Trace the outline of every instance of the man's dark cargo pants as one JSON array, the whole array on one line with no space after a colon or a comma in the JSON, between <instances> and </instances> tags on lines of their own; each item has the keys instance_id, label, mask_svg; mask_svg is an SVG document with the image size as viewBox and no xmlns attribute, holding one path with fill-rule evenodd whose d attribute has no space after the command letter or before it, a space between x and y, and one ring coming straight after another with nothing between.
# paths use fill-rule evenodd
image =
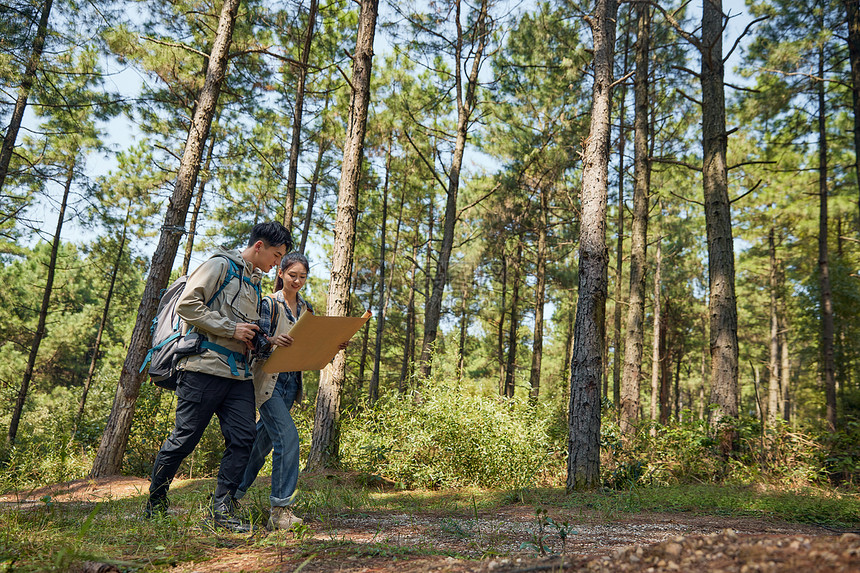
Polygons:
<instances>
[{"instance_id":1,"label":"man's dark cargo pants","mask_svg":"<svg viewBox=\"0 0 860 573\"><path fill-rule=\"evenodd\" d=\"M253 384L251 380L238 380L196 372L181 372L176 394L177 399L175 427L155 458L149 494L154 498L163 498L181 463L196 447L213 415L217 415L225 442L225 450L221 460L218 476L218 489L232 496L240 483L249 458L255 435L255 408Z\"/></svg>"}]
</instances>

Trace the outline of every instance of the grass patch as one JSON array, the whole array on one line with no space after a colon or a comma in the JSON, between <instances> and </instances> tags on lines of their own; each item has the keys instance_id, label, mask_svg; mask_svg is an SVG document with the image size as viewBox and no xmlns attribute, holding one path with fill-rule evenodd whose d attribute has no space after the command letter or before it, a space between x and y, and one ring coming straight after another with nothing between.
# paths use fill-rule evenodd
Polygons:
<instances>
[{"instance_id":1,"label":"grass patch","mask_svg":"<svg viewBox=\"0 0 860 573\"><path fill-rule=\"evenodd\" d=\"M306 528L296 533L258 531L250 536L211 531L203 521L214 479L181 481L171 491L171 511L166 517L148 521L141 517L145 493L127 499L111 499L98 503L61 503L47 497L35 505L8 504L0 508L0 571L65 571L76 563L88 560L115 564L123 571L163 571L179 564L216 558L220 549L280 550L292 563L335 551L345 559L380 558L392 560L434 555L462 556L441 552L430 546L403 547L384 538L384 533L365 543L345 540L331 520L341 516L387 513L437 518L440 530L450 535L468 538L478 535L469 522L474 515L483 518L513 506L547 509L554 513L581 515L585 520L621 521L640 512L693 513L700 515L751 517L790 522L820 524L836 527L855 527L860 521L860 495L826 488L788 489L784 487L721 485L684 485L638 487L621 491L605 489L597 492L568 494L561 488L422 490L407 491L370 488L357 475L341 474L302 474L297 512L308 520ZM253 518L262 522L268 509L268 488L264 482L251 490L243 505Z\"/></svg>"}]
</instances>

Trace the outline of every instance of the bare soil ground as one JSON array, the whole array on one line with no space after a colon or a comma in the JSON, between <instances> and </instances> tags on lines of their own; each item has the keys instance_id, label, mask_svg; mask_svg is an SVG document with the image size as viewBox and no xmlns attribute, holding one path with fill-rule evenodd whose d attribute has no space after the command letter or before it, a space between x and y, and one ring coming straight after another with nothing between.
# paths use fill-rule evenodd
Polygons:
<instances>
[{"instance_id":1,"label":"bare soil ground","mask_svg":"<svg viewBox=\"0 0 860 573\"><path fill-rule=\"evenodd\" d=\"M180 573L228 571L276 571L312 573L346 572L355 573L522 573L544 571L642 572L671 571L750 572L860 572L860 535L820 527L747 518L703 516L686 513L651 513L621 514L609 520L577 511L550 510L547 516L563 530L546 523L542 531L533 508L511 504L493 513L454 515L434 511L402 513L387 511L372 511L316 519L307 515L306 526L300 533L259 531L253 534L258 543L247 543L247 536L224 534L222 542L208 554L205 561L180 563L170 571ZM140 478L118 477L94 481L81 480L0 497L0 506L25 508L39 504L42 497L50 494L53 503L89 503L144 495L149 481ZM81 571L113 571L95 564L83 564Z\"/></svg>"}]
</instances>

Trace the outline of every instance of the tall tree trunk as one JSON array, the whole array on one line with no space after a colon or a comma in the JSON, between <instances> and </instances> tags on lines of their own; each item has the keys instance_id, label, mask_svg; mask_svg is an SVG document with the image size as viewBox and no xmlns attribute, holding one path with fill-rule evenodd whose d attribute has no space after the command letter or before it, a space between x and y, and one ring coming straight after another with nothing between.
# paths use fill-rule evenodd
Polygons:
<instances>
[{"instance_id":1,"label":"tall tree trunk","mask_svg":"<svg viewBox=\"0 0 860 573\"><path fill-rule=\"evenodd\" d=\"M370 321L369 321L363 326L362 341L362 347L359 364L359 372L356 384L360 392L363 388L364 378L369 347ZM371 283L371 289L370 294L366 308L368 309L373 308L374 303L374 299L377 283L376 281Z\"/></svg>"},{"instance_id":2,"label":"tall tree trunk","mask_svg":"<svg viewBox=\"0 0 860 573\"><path fill-rule=\"evenodd\" d=\"M668 345L670 321L670 302L668 298L666 301L666 308L661 314L660 337L660 403L659 420L662 425L668 424L671 416L671 374L672 354L668 350ZM673 349L673 353L678 351Z\"/></svg>"},{"instance_id":3,"label":"tall tree trunk","mask_svg":"<svg viewBox=\"0 0 860 573\"><path fill-rule=\"evenodd\" d=\"M383 213L381 225L380 274L381 292L377 311L374 354L374 366L369 387L369 402L371 406L376 403L379 395L379 387L383 332L387 307L391 289L391 284L387 289L385 283L387 208L387 203L391 165L391 135L389 135L383 197ZM396 256L405 193L401 192L400 207L400 213L397 223L397 230L395 234L394 255ZM392 268L394 263L394 258L392 258Z\"/></svg>"},{"instance_id":4,"label":"tall tree trunk","mask_svg":"<svg viewBox=\"0 0 860 573\"><path fill-rule=\"evenodd\" d=\"M12 414L7 439L7 446L15 443L20 420L34 370L39 348L46 333L46 323L53 286L61 234L70 191L74 175L74 164L67 168L66 178L56 226L51 248L51 252L47 272L47 277L38 319L37 328L33 338L30 351L15 405Z\"/></svg>"},{"instance_id":5,"label":"tall tree trunk","mask_svg":"<svg viewBox=\"0 0 860 573\"><path fill-rule=\"evenodd\" d=\"M461 301L459 334L458 349L457 379L458 383L462 382L464 373L465 355L467 328L467 321L469 316L468 311L469 281L464 280Z\"/></svg>"},{"instance_id":6,"label":"tall tree trunk","mask_svg":"<svg viewBox=\"0 0 860 573\"><path fill-rule=\"evenodd\" d=\"M119 247L111 275L109 287L105 297L105 301L102 315L92 352L92 356L87 376L84 383L77 413L74 422L72 433L73 437L76 433L84 412L88 395L98 361L99 353L104 331L106 326L115 285L119 269L122 261L127 235L127 230L130 213L130 208L127 212L120 240Z\"/></svg>"},{"instance_id":7,"label":"tall tree trunk","mask_svg":"<svg viewBox=\"0 0 860 573\"><path fill-rule=\"evenodd\" d=\"M702 95L703 181L708 250L711 366L711 402L715 407L712 420L718 424L724 417L736 417L738 413L738 351L734 256L731 222L731 207L728 196L727 163L726 159L728 134L726 130L724 84L724 65L722 51L723 15L722 0L708 0L703 3L702 30L702 66L701 73ZM735 449L737 436L733 428L729 428L721 435L721 446L724 452Z\"/></svg>"},{"instance_id":8,"label":"tall tree trunk","mask_svg":"<svg viewBox=\"0 0 860 573\"><path fill-rule=\"evenodd\" d=\"M408 386L408 380L412 372L410 367L414 362L414 346L416 325L415 298L416 264L418 252L417 244L413 243L411 261L409 294L407 302L406 331L406 339L404 342L404 351L400 376L398 384L398 391L402 394L406 393Z\"/></svg>"},{"instance_id":9,"label":"tall tree trunk","mask_svg":"<svg viewBox=\"0 0 860 573\"><path fill-rule=\"evenodd\" d=\"M478 75L484 59L484 51L489 40L488 21L489 0L481 0L480 11L474 28L477 45L474 52L470 54L473 59L472 66L464 91L462 77L463 48L464 36L461 25L461 8L462 0L455 0L456 9L455 14L457 29L455 67L456 98L458 119L456 138L449 176L446 205L443 227L443 235L425 318L420 364L420 369L423 379L430 376L432 366L431 361L441 315L442 295L447 282L449 262L454 240L454 232L457 215L457 202L460 174L471 119L477 100Z\"/></svg>"},{"instance_id":10,"label":"tall tree trunk","mask_svg":"<svg viewBox=\"0 0 860 573\"><path fill-rule=\"evenodd\" d=\"M853 116L854 129L853 133L855 153L855 174L858 185L858 197L857 204L858 208L856 229L860 232L860 6L856 0L844 0L847 15L848 27L849 60L851 69Z\"/></svg>"},{"instance_id":11,"label":"tall tree trunk","mask_svg":"<svg viewBox=\"0 0 860 573\"><path fill-rule=\"evenodd\" d=\"M582 208L579 248L579 284L573 355L571 361L571 387L569 413L568 462L566 486L568 491L597 488L600 484L599 460L600 438L601 379L604 359L602 353L605 335L605 307L607 295L608 249L606 243L606 224L612 80L617 9L616 0L597 0L595 9L590 18L594 41L594 74L593 97L589 136L586 140L583 161L581 202Z\"/></svg>"},{"instance_id":12,"label":"tall tree trunk","mask_svg":"<svg viewBox=\"0 0 860 573\"><path fill-rule=\"evenodd\" d=\"M650 413L650 419L652 423L650 432L653 437L657 434L655 425L659 420L660 388L660 378L661 348L660 344L662 325L661 298L662 266L662 236L658 236L656 241L654 285L653 320L652 353L651 388Z\"/></svg>"},{"instance_id":13,"label":"tall tree trunk","mask_svg":"<svg viewBox=\"0 0 860 573\"><path fill-rule=\"evenodd\" d=\"M621 317L623 304L623 262L624 216L625 207L624 196L625 175L626 119L626 109L627 85L625 81L621 86L619 114L618 159L619 164L618 171L617 234L615 269L615 296L613 328L614 333L613 372L613 401L616 421L620 420L621 396L622 336L622 321ZM631 34L626 32L625 36L622 74L627 75L630 38ZM632 8L628 12L628 27L630 20L629 14Z\"/></svg>"},{"instance_id":14,"label":"tall tree trunk","mask_svg":"<svg viewBox=\"0 0 860 573\"><path fill-rule=\"evenodd\" d=\"M189 273L189 269L193 252L194 239L196 235L197 224L204 197L206 185L211 177L211 166L215 139L211 138L208 145L207 154L204 166L202 170L203 174L199 182L191 218L187 235L185 251L182 268L182 274L185 275Z\"/></svg>"},{"instance_id":15,"label":"tall tree trunk","mask_svg":"<svg viewBox=\"0 0 860 573\"><path fill-rule=\"evenodd\" d=\"M634 82L635 113L634 122L634 190L631 241L630 284L626 322L624 365L621 394L620 421L622 436L629 436L639 416L640 382L644 348L644 316L646 279L647 233L649 206L650 166L648 146L648 94L651 8L643 2L636 5L637 22L636 71Z\"/></svg>"},{"instance_id":16,"label":"tall tree trunk","mask_svg":"<svg viewBox=\"0 0 860 573\"><path fill-rule=\"evenodd\" d=\"M830 431L836 431L836 390L834 356L834 318L831 285L829 274L828 235L828 190L827 179L828 175L826 122L825 83L821 80L817 82L818 124L819 217L818 264L820 287L820 305L821 371L825 386L826 418ZM823 46L818 47L818 77L824 79L824 59Z\"/></svg>"},{"instance_id":17,"label":"tall tree trunk","mask_svg":"<svg viewBox=\"0 0 860 573\"><path fill-rule=\"evenodd\" d=\"M789 348L788 326L785 317L785 311L782 307L780 314L780 354L781 366L780 370L781 378L781 411L783 419L786 423L791 423L791 396L790 392L791 372L791 366Z\"/></svg>"},{"instance_id":18,"label":"tall tree trunk","mask_svg":"<svg viewBox=\"0 0 860 573\"><path fill-rule=\"evenodd\" d=\"M502 282L501 296L501 300L497 333L497 357L499 365L499 395L505 395L506 365L504 358L504 326L506 314L507 275L508 261L507 255L504 251L504 245L502 245L503 252L501 257L502 271L501 284Z\"/></svg>"},{"instance_id":19,"label":"tall tree trunk","mask_svg":"<svg viewBox=\"0 0 860 573\"><path fill-rule=\"evenodd\" d=\"M45 0L31 52L22 80L15 106L0 151L0 192L3 189L20 127L23 118L30 92L35 81L37 72L43 51L48 30L48 23L52 6L53 0Z\"/></svg>"},{"instance_id":20,"label":"tall tree trunk","mask_svg":"<svg viewBox=\"0 0 860 573\"><path fill-rule=\"evenodd\" d=\"M706 319L703 315L702 320L702 330L704 343L702 347L701 366L701 383L699 389L698 419L702 420L706 420L709 414L705 396L705 391L709 384L709 378L710 370L709 366L710 350L710 346L707 340L707 328Z\"/></svg>"},{"instance_id":21,"label":"tall tree trunk","mask_svg":"<svg viewBox=\"0 0 860 573\"><path fill-rule=\"evenodd\" d=\"M678 423L682 421L682 399L680 387L680 373L682 361L684 357L684 353L680 350L675 352L675 370L673 379L673 383L674 391L673 389L674 409L675 419Z\"/></svg>"},{"instance_id":22,"label":"tall tree trunk","mask_svg":"<svg viewBox=\"0 0 860 573\"><path fill-rule=\"evenodd\" d=\"M770 305L770 338L768 371L769 369L768 382L767 423L771 429L775 428L780 415L779 400L780 395L779 360L778 296L777 268L775 240L775 231L771 226L768 237L770 270L769 275Z\"/></svg>"},{"instance_id":23,"label":"tall tree trunk","mask_svg":"<svg viewBox=\"0 0 860 573\"><path fill-rule=\"evenodd\" d=\"M316 192L320 181L323 159L325 152L331 144L327 141L321 141L319 147L317 159L309 190L299 250L300 252L304 253L306 248L309 231L312 221Z\"/></svg>"},{"instance_id":24,"label":"tall tree trunk","mask_svg":"<svg viewBox=\"0 0 860 573\"><path fill-rule=\"evenodd\" d=\"M508 352L506 364L505 389L504 395L509 398L513 398L515 393L516 369L516 358L518 346L518 340L517 333L519 326L519 316L518 311L520 303L519 299L522 256L523 250L522 236L519 236L517 250L513 268L514 276L513 288L511 304L510 321L508 336Z\"/></svg>"},{"instance_id":25,"label":"tall tree trunk","mask_svg":"<svg viewBox=\"0 0 860 573\"><path fill-rule=\"evenodd\" d=\"M534 401L538 399L540 391L544 319L544 311L546 292L547 231L548 225L548 192L542 185L540 189L540 203L537 258L536 273L537 277L535 311L535 318L532 357L530 376L530 399Z\"/></svg>"},{"instance_id":26,"label":"tall tree trunk","mask_svg":"<svg viewBox=\"0 0 860 573\"><path fill-rule=\"evenodd\" d=\"M378 9L378 0L362 0L359 21L351 84L353 88L339 190L331 273L327 310L328 316L345 316L349 305L349 279L353 261L357 214L358 192L370 95L370 86L373 46ZM336 461L339 456L339 425L341 393L344 382L346 366L345 354L341 351L335 357L330 368L330 376L321 382L317 396L313 432L308 464L310 469L320 469Z\"/></svg>"},{"instance_id":27,"label":"tall tree trunk","mask_svg":"<svg viewBox=\"0 0 860 573\"><path fill-rule=\"evenodd\" d=\"M91 472L91 478L119 474L130 430L136 402L144 375L139 372L151 340L150 325L155 314L161 293L167 285L181 236L185 232L184 225L192 193L197 180L204 145L207 139L228 63L228 54L240 0L225 0L221 11L204 84L196 104L173 192L167 209L158 244L152 258L152 262L129 345L129 350L122 369L114 401Z\"/></svg>"},{"instance_id":28,"label":"tall tree trunk","mask_svg":"<svg viewBox=\"0 0 860 573\"><path fill-rule=\"evenodd\" d=\"M313 38L318 4L318 0L310 0L308 20L299 66L299 72L294 109L294 117L288 170L287 189L284 206L284 226L292 232L292 220L295 201L297 176L302 124L303 109L310 51Z\"/></svg>"}]
</instances>

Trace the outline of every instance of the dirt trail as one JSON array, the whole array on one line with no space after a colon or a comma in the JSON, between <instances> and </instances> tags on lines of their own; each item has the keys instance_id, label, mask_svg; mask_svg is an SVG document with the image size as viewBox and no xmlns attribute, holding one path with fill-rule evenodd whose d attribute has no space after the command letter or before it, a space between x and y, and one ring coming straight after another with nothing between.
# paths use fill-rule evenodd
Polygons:
<instances>
[{"instance_id":1,"label":"dirt trail","mask_svg":"<svg viewBox=\"0 0 860 573\"><path fill-rule=\"evenodd\" d=\"M247 544L238 536L224 535L224 543L210 552L206 561L180 564L170 570L178 573L236 571L278 571L374 573L416 573L426 571L456 573L526 573L544 571L649 572L653 571L766 572L839 572L860 571L860 536L817 527L747 518L727 518L676 513L619 514L616 519L599 519L573 511L549 510L542 529L533 508L514 505L491 514L455 515L435 511L417 512L369 511L323 518L306 517L307 527L298 534L260 531L254 535L267 543ZM43 496L50 495L53 503L90 503L144 495L148 488L147 479L119 477L95 481L83 480L0 497L0 506L22 508L40 504Z\"/></svg>"}]
</instances>

